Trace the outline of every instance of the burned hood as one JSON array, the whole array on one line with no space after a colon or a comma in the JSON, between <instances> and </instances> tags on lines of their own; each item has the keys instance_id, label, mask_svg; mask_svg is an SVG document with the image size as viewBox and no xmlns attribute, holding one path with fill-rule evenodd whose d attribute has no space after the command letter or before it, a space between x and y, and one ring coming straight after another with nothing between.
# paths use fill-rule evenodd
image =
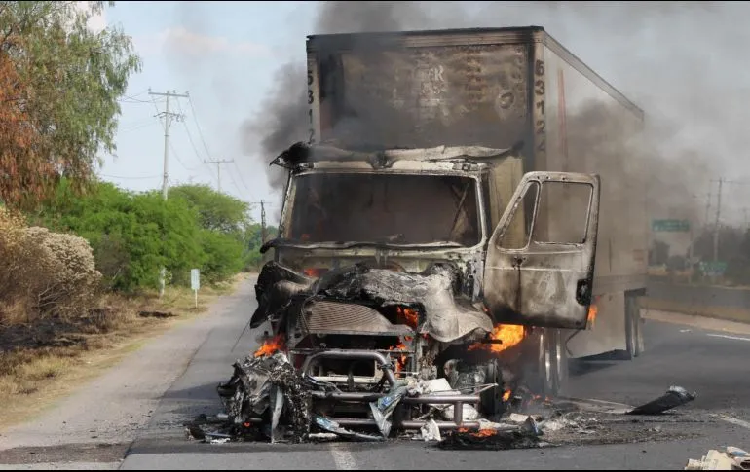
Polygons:
<instances>
[{"instance_id":1,"label":"burned hood","mask_svg":"<svg viewBox=\"0 0 750 472\"><path fill-rule=\"evenodd\" d=\"M457 270L448 264L434 264L423 273L396 272L359 265L331 271L318 278L308 277L286 268L275 262L270 262L261 270L256 287L258 307L251 320L251 327L257 327L271 316L288 306L292 298L312 300L332 300L364 305L377 309L398 306L417 308L424 312L424 320L418 330L441 342L450 343L466 338L481 339L493 330L493 322L487 314L471 306L465 298L459 295Z\"/></svg>"}]
</instances>

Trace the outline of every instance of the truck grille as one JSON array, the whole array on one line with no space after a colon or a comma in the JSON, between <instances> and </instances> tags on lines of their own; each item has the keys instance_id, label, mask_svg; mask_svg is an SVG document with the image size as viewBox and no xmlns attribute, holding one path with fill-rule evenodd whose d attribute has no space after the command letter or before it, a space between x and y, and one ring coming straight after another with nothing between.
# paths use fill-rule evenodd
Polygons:
<instances>
[{"instance_id":1,"label":"truck grille","mask_svg":"<svg viewBox=\"0 0 750 472\"><path fill-rule=\"evenodd\" d=\"M404 325L394 325L384 316L376 310L362 305L325 301L314 301L305 306L301 320L301 329L311 334L355 334L401 336L413 334L411 329Z\"/></svg>"}]
</instances>

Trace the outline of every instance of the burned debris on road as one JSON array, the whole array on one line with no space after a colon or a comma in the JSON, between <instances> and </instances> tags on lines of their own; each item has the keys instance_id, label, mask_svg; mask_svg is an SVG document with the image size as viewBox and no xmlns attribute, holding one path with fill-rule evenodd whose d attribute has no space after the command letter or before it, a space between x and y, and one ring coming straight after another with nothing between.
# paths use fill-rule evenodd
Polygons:
<instances>
[{"instance_id":1,"label":"burned debris on road","mask_svg":"<svg viewBox=\"0 0 750 472\"><path fill-rule=\"evenodd\" d=\"M724 452L716 450L709 450L700 460L690 459L683 470L750 470L750 454L742 449L727 446Z\"/></svg>"},{"instance_id":2,"label":"burned debris on road","mask_svg":"<svg viewBox=\"0 0 750 472\"><path fill-rule=\"evenodd\" d=\"M505 412L493 418L483 418L461 391L453 390L445 379L426 381L411 377L396 381L386 393L372 392L355 400L367 402L369 413L359 418L338 419L325 416L330 407L325 400L344 393L333 383L318 381L307 375L298 373L279 349L271 352L270 343L263 346L243 361L236 361L232 378L216 387L226 412L211 418L203 416L185 424L189 438L215 443L256 441L294 443L336 440L355 441L381 441L401 439L413 439L436 443L440 449L496 450L537 448L588 442L595 443L597 435L603 444L617 442L618 427L624 441L630 442L637 438L624 432L641 432L641 440L655 440L663 427L651 427L631 415L658 415L678 404L666 408L661 398L640 407L623 410L602 407L602 402L587 404L585 400L549 399L530 398L527 402L519 402L517 396L508 397ZM425 406L426 413L417 419L403 419L403 409L415 405ZM668 396L687 391L681 387L672 386L668 391ZM683 404L693 399L695 394L682 395ZM649 405L660 401L663 407L657 411ZM380 366L385 370L393 368L393 363ZM678 419L672 422L676 435Z\"/></svg>"},{"instance_id":3,"label":"burned debris on road","mask_svg":"<svg viewBox=\"0 0 750 472\"><path fill-rule=\"evenodd\" d=\"M696 398L681 387L671 387L665 395L638 408L626 407L614 412L582 401L560 398L539 388L512 367L538 355L533 343L525 343L533 331L524 326L498 324L481 304L472 303L461 291L462 272L451 262L434 263L422 272L395 271L359 264L318 273L298 272L273 261L265 265L255 286L258 305L249 323L253 329L270 322L272 331L256 351L235 363L232 378L216 387L225 411L214 418L201 417L187 424L188 437L214 443L256 441L293 443L336 440L377 441L412 439L438 444L442 449L524 449L585 442L599 436L603 442L617 441L618 427L631 442L640 427L642 437L652 439L661 432L629 418L660 413Z\"/></svg>"}]
</instances>

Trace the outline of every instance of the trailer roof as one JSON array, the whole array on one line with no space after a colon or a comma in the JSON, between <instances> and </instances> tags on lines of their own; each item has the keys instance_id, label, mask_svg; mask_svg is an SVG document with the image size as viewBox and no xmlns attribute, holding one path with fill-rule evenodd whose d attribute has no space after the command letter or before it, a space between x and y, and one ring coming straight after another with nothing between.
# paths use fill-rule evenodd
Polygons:
<instances>
[{"instance_id":1,"label":"trailer roof","mask_svg":"<svg viewBox=\"0 0 750 472\"><path fill-rule=\"evenodd\" d=\"M562 58L596 85L638 116L640 120L644 120L644 111L587 65L577 56L572 53L546 31L542 26L532 25L528 26L460 28L428 30L388 31L353 33L320 34L307 36L307 52L328 51L343 51L377 49L398 44L407 47L428 47L476 45L484 44L515 43L527 44L532 42L541 43Z\"/></svg>"}]
</instances>

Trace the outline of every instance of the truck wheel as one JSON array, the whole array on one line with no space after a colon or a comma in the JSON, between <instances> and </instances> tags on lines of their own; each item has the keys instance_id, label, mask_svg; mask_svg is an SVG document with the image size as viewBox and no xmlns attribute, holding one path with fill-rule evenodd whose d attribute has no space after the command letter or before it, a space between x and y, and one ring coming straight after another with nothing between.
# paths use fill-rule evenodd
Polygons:
<instances>
[{"instance_id":1,"label":"truck wheel","mask_svg":"<svg viewBox=\"0 0 750 472\"><path fill-rule=\"evenodd\" d=\"M535 390L545 396L557 396L566 384L568 376L568 358L563 335L560 330L545 328L542 332L539 343L539 363L537 371L537 383Z\"/></svg>"},{"instance_id":2,"label":"truck wheel","mask_svg":"<svg viewBox=\"0 0 750 472\"><path fill-rule=\"evenodd\" d=\"M497 386L480 393L480 413L487 418L500 417L505 411L505 403L502 398L504 393L503 388L503 380L501 370L498 361L494 360L487 364L486 371L486 383L497 383Z\"/></svg>"},{"instance_id":3,"label":"truck wheel","mask_svg":"<svg viewBox=\"0 0 750 472\"><path fill-rule=\"evenodd\" d=\"M630 360L640 355L641 352L639 339L640 337L640 311L636 297L626 294L625 299L625 326L626 346L625 359Z\"/></svg>"},{"instance_id":4,"label":"truck wheel","mask_svg":"<svg viewBox=\"0 0 750 472\"><path fill-rule=\"evenodd\" d=\"M555 335L555 341L553 347L555 355L556 375L556 387L555 394L559 394L566 388L569 376L569 368L568 355L566 345L566 338L565 333L561 330L557 329L553 331Z\"/></svg>"}]
</instances>

